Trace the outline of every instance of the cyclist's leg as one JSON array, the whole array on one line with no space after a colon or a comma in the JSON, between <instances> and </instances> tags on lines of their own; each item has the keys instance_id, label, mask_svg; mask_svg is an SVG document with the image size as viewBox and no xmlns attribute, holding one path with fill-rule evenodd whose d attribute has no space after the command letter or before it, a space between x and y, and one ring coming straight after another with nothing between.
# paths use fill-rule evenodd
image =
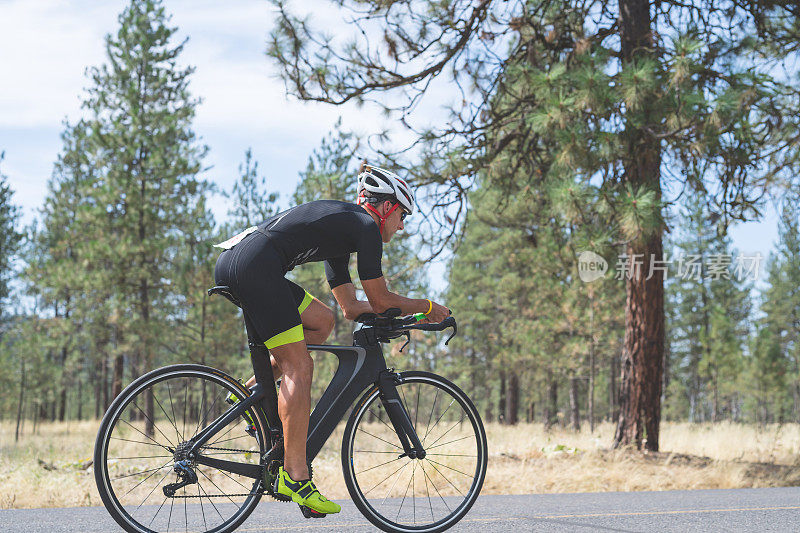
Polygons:
<instances>
[{"instance_id":1,"label":"cyclist's leg","mask_svg":"<svg viewBox=\"0 0 800 533\"><path fill-rule=\"evenodd\" d=\"M334 313L330 308L298 285L289 280L287 280L299 313L302 325L304 339L309 344L324 344L334 327ZM282 371L275 358L271 354L271 362L274 376L276 380L281 377ZM250 387L255 384L255 375L247 381L246 386Z\"/></svg>"},{"instance_id":2,"label":"cyclist's leg","mask_svg":"<svg viewBox=\"0 0 800 533\"><path fill-rule=\"evenodd\" d=\"M316 298L312 297L312 300L307 308L300 315L303 326L305 339L308 344L324 344L332 332L334 325L334 313L328 306Z\"/></svg>"},{"instance_id":3,"label":"cyclist's leg","mask_svg":"<svg viewBox=\"0 0 800 533\"><path fill-rule=\"evenodd\" d=\"M278 409L284 432L284 468L294 480L304 480L310 478L306 461L306 444L311 403L310 393L313 376L313 360L307 352L305 340L270 348L271 352L284 372L278 398Z\"/></svg>"}]
</instances>

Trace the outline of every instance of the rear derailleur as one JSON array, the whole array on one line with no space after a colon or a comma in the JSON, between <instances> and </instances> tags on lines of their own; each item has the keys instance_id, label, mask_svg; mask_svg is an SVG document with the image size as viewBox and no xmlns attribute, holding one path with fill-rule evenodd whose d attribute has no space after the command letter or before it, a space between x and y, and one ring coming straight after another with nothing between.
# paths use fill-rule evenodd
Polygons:
<instances>
[{"instance_id":1,"label":"rear derailleur","mask_svg":"<svg viewBox=\"0 0 800 533\"><path fill-rule=\"evenodd\" d=\"M163 492L166 497L173 498L177 490L188 485L198 483L198 478L192 467L190 461L185 459L181 461L176 462L173 469L178 476L178 482L168 484L163 487Z\"/></svg>"}]
</instances>

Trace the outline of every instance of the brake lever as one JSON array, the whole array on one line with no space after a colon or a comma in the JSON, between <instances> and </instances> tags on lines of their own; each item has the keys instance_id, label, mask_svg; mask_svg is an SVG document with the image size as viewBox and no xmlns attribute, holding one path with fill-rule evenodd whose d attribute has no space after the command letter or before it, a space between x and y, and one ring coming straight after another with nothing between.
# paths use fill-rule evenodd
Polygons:
<instances>
[{"instance_id":1,"label":"brake lever","mask_svg":"<svg viewBox=\"0 0 800 533\"><path fill-rule=\"evenodd\" d=\"M406 331L404 333L405 337L406 335L407 340L399 350L401 352L403 351L406 346L410 343L411 337L410 332Z\"/></svg>"},{"instance_id":2,"label":"brake lever","mask_svg":"<svg viewBox=\"0 0 800 533\"><path fill-rule=\"evenodd\" d=\"M457 332L457 325L455 319L451 317L449 317L444 321L449 322L448 327L452 327L453 328L453 332L445 342L445 346L446 345L456 336Z\"/></svg>"}]
</instances>

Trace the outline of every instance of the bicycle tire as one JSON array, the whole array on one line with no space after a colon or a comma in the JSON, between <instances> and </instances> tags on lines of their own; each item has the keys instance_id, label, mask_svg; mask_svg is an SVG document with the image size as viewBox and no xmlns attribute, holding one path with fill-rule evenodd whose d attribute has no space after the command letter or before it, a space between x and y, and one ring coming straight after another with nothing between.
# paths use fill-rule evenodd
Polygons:
<instances>
[{"instance_id":1,"label":"bicycle tire","mask_svg":"<svg viewBox=\"0 0 800 533\"><path fill-rule=\"evenodd\" d=\"M346 486L356 507L374 526L391 533L437 533L452 527L469 511L480 493L486 474L488 453L485 431L477 409L464 392L445 378L428 372L412 371L401 373L397 388L428 455L420 460L405 458L406 463L396 470L394 461L403 461L402 455L397 459L391 459L392 455L402 453L395 431L373 410L373 406L383 408L378 386L371 387L361 398L351 413L343 435L342 450L342 465ZM456 485L447 480L464 498L455 505L460 496L447 496L454 504L452 509L432 478L447 477L441 472L450 469L466 476L472 476L466 494L461 493ZM380 505L375 498L370 498L366 495L379 486L383 481L366 492L359 482L359 476L366 481L367 472L388 466L379 477L387 471L395 470L386 480L386 484L395 475L395 480ZM426 489L431 518L431 523L417 524L415 487L423 485L414 478L418 465ZM391 518L385 505L395 486L404 475L402 471L409 464L415 464L395 517ZM436 398L426 397L425 401L431 405L431 412L423 435L419 418L422 389L437 389ZM434 431L453 404L458 404L464 416L455 423L447 422L449 429L434 440L438 433ZM411 485L413 485L413 524L398 521ZM461 463L470 464L473 460L470 454L441 454L439 447L450 445L469 452L474 449L474 466L462 469ZM437 519L434 511L429 484L435 488L437 509L441 507L436 495L443 501L447 514ZM354 457L365 454L371 456L381 454L391 461L366 468L373 460L362 461ZM452 399L449 407L436 410L439 393ZM416 397L409 402L403 388L416 389ZM393 446L384 450L356 449L356 445L373 448L373 443L380 447ZM367 415L370 411L379 423L373 429ZM456 433L449 433L458 425L465 437L455 438ZM402 484L395 498L388 501L396 506L402 491ZM377 439L359 438L359 430ZM380 438L373 433L381 429L385 434ZM464 429L463 419L469 420L469 428ZM439 418L432 427L434 412ZM425 461L429 461L429 472L425 468ZM395 442L390 442L393 434ZM464 470L472 470L468 475ZM445 486L445 494L450 490ZM365 427L371 428L371 433Z\"/></svg>"},{"instance_id":2,"label":"bicycle tire","mask_svg":"<svg viewBox=\"0 0 800 533\"><path fill-rule=\"evenodd\" d=\"M114 520L126 531L133 533L157 533L159 529L152 529L152 522L147 526L131 516L128 508L120 502L120 496L114 486L115 479L110 476L110 467L115 467L119 460L109 458L109 445L112 440L127 440L120 437L114 437L117 426L123 428L122 421L145 437L136 436L135 440L140 441L140 445L157 446L147 441L148 435L135 427L122 417L129 406L134 405L144 414L143 410L139 408L135 399L145 397L146 390L155 390L156 386L166 383L170 393L170 403L173 402L170 380L186 380L186 397L183 402L184 418L183 433L177 426L177 415L173 424L176 434L175 439L188 435L186 420L186 412L198 407L189 403L189 384L202 380L204 405L199 405L198 415L203 411L203 416L198 416L196 434L201 428L201 422L210 415L214 418L214 408L219 399L212 404L206 396L206 382L210 385L215 384L221 390L214 396L218 397L226 391L236 393L242 397L250 394L239 382L225 373L207 366L188 364L179 364L156 369L140 377L126 387L114 401L106 412L97 434L94 451L95 479L99 493L105 507ZM236 529L254 510L262 495L262 480L255 480L243 504L226 520L212 500L221 495L209 495L205 490L207 498L222 520L219 524L213 527L208 527L202 497L198 496L203 514L203 524L207 533L228 533ZM255 435L251 437L256 441L255 445L258 449L257 457L250 455L251 459L256 460L260 464L269 444L266 421L260 409L251 407L248 411L255 421ZM195 497L186 495L186 489L178 489L183 491L184 512L186 517L186 530L189 526L187 499ZM165 471L168 478L174 464L167 463L158 474ZM169 446L163 445L167 450L156 450L162 453L161 459L169 456ZM171 434L172 429L165 425L166 430L158 429L164 437L168 438L164 431ZM121 476L123 478L136 475L141 476L150 470ZM165 416L169 419L168 407L160 406ZM190 416L188 427L189 431L195 423ZM170 502L170 519L172 516L172 509L176 497ZM197 482L197 493L201 495L201 484ZM143 459L144 457L123 457L122 459ZM164 478L153 488L153 493L165 479ZM235 504L232 498L235 494L231 493L227 498ZM212 477L218 472L226 473L220 471L209 471ZM192 524L192 530L197 531L201 529ZM206 476L196 465L195 467L198 472ZM213 478L206 477L210 482L214 484ZM231 452L216 452L212 450L210 454ZM136 423L136 418L131 418L132 422ZM214 514L209 507L209 515ZM171 406L175 416L174 405ZM133 438L127 442L134 442ZM158 434L153 434L159 439ZM236 481L232 476L227 476ZM237 421L231 424L241 423ZM170 525L168 521L167 531Z\"/></svg>"}]
</instances>

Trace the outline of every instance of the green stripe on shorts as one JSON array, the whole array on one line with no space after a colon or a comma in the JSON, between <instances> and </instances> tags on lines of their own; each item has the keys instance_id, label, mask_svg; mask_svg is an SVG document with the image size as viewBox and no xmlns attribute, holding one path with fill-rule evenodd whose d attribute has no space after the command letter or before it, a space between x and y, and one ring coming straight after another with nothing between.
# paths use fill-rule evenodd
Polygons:
<instances>
[{"instance_id":1,"label":"green stripe on shorts","mask_svg":"<svg viewBox=\"0 0 800 533\"><path fill-rule=\"evenodd\" d=\"M302 324L298 324L298 325L287 330L272 337L265 342L267 349L272 349L287 344L304 340L304 337Z\"/></svg>"},{"instance_id":2,"label":"green stripe on shorts","mask_svg":"<svg viewBox=\"0 0 800 533\"><path fill-rule=\"evenodd\" d=\"M305 291L305 293L304 297L302 301L298 307L298 313L301 314L310 304L313 300L313 296L307 291Z\"/></svg>"}]
</instances>

